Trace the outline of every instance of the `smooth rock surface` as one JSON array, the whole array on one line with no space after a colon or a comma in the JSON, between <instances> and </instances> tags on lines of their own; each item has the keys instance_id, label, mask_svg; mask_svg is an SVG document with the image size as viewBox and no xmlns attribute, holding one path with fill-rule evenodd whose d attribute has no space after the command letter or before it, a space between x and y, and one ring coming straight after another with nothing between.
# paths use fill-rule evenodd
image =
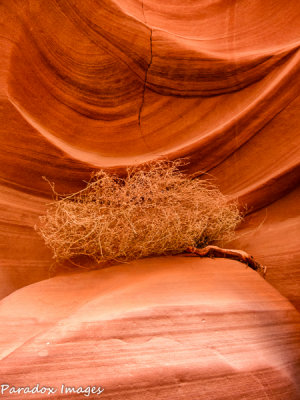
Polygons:
<instances>
[{"instance_id":1,"label":"smooth rock surface","mask_svg":"<svg viewBox=\"0 0 300 400\"><path fill-rule=\"evenodd\" d=\"M54 399L68 398L77 400L81 396L73 393L68 396L60 393L62 384L71 387L101 386L105 392L94 398L113 399L223 399L267 399L295 400L299 397L300 319L299 314L290 303L256 273L239 262L228 260L216 260L177 256L146 259L102 270L52 278L23 288L8 296L0 304L1 332L0 346L1 356L0 372L2 381L11 386L19 387L41 385L56 388L58 392L48 397ZM38 395L27 393L25 399L35 399ZM5 393L1 398L8 399L13 396ZM13 398L23 398L17 394Z\"/></svg>"}]
</instances>

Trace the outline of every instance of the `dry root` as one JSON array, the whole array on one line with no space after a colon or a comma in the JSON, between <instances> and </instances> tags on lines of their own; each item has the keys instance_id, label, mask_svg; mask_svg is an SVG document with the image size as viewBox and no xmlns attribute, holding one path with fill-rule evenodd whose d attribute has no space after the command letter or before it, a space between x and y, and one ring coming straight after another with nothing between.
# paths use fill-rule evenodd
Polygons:
<instances>
[{"instance_id":1,"label":"dry root","mask_svg":"<svg viewBox=\"0 0 300 400\"><path fill-rule=\"evenodd\" d=\"M149 256L182 253L188 246L203 247L210 243L219 243L233 238L234 231L241 218L236 203L228 203L226 197L209 181L190 178L178 170L184 163L179 161L161 161L152 163L143 168L133 168L128 170L126 178L122 179L102 171L95 173L84 189L77 193L66 196L56 195L56 200L49 205L45 216L40 217L40 223L37 229L45 241L46 245L52 249L54 257L57 261L68 260L81 255L87 256L98 262L113 260L125 261Z\"/></svg>"},{"instance_id":2,"label":"dry root","mask_svg":"<svg viewBox=\"0 0 300 400\"><path fill-rule=\"evenodd\" d=\"M265 276L267 268L259 263L250 255L244 251L240 250L228 249L221 248L217 246L210 245L200 249L191 246L186 249L186 252L202 257L221 258L227 258L239 261L245 264L254 270L258 272L263 276Z\"/></svg>"}]
</instances>

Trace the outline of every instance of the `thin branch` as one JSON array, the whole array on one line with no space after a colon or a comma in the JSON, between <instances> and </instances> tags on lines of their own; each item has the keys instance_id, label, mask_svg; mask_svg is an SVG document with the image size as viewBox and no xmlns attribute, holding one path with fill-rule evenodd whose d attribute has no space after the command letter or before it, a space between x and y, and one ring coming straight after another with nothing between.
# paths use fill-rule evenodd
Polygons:
<instances>
[{"instance_id":1,"label":"thin branch","mask_svg":"<svg viewBox=\"0 0 300 400\"><path fill-rule=\"evenodd\" d=\"M223 258L227 258L242 262L254 270L265 276L267 268L259 263L250 255L244 251L240 250L231 249L227 249L221 248L217 246L210 245L203 248L198 248L190 246L186 250L186 252L194 254L200 257Z\"/></svg>"}]
</instances>

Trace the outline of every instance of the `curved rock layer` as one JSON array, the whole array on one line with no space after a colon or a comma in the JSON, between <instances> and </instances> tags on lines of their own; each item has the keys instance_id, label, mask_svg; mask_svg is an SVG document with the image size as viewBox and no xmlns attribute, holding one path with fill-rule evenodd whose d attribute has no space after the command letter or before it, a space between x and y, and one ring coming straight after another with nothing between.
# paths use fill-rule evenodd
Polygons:
<instances>
[{"instance_id":1,"label":"curved rock layer","mask_svg":"<svg viewBox=\"0 0 300 400\"><path fill-rule=\"evenodd\" d=\"M0 5L1 72L0 77L1 158L3 167L0 172L1 186L1 240L3 244L1 255L1 297L24 285L47 278L51 267L51 256L33 229L51 194L48 184L41 179L43 175L55 182L58 192L71 192L79 189L92 170L102 167L121 173L126 166L164 157L190 157L189 173L213 175L224 193L239 200L242 208L246 205L250 216L244 224L245 234L235 244L267 263L271 281L296 304L300 297L295 275L300 261L297 246L299 227L298 196L292 191L299 180L299 83L300 4L298 0L247 1L243 0L187 2L168 0L162 4L156 0L85 0L3 0ZM258 221L256 234L252 234L254 221Z\"/></svg>"},{"instance_id":2,"label":"curved rock layer","mask_svg":"<svg viewBox=\"0 0 300 400\"><path fill-rule=\"evenodd\" d=\"M267 280L300 309L299 271L300 257L299 176L300 70L300 4L298 0L204 0L200 1L156 0L5 0L0 2L0 67L1 169L0 230L1 253L0 318L0 382L14 387L45 385L58 389L51 399L78 398L85 395L60 393L61 384L71 387L101 386L104 390L99 399L249 399L296 400L300 397L299 378L299 315L290 303L256 273L236 261L175 257L148 259L96 271L73 273L62 268L54 279L51 255L33 228L52 194L42 175L55 182L57 191L67 193L81 189L93 169L104 168L123 174L126 167L161 158L189 157L188 173L213 177L223 192L246 208L248 215L231 247L247 251L268 268ZM5 391L2 398L40 398L35 394L13 395Z\"/></svg>"},{"instance_id":3,"label":"curved rock layer","mask_svg":"<svg viewBox=\"0 0 300 400\"><path fill-rule=\"evenodd\" d=\"M19 290L4 299L0 304L1 327L0 346L1 362L0 366L1 380L9 386L2 397L8 400L12 395L7 392L13 387L33 387L37 384L53 388L56 392L47 397L54 399L77 399L84 396L80 392L67 395L64 391L66 387L82 390L95 386L105 390L102 394L93 398L126 400L151 399L165 400L170 399L266 399L297 400L300 394L299 377L300 340L299 335L300 322L299 313L274 289L252 270L235 261L192 258L178 256L148 259L102 270L49 279ZM36 394L14 395L14 397L28 399L45 398Z\"/></svg>"}]
</instances>

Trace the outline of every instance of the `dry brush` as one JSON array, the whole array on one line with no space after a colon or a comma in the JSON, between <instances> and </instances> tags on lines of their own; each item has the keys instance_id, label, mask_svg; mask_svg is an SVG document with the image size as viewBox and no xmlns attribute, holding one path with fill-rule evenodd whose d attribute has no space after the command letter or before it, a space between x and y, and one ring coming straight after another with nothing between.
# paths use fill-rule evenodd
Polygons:
<instances>
[{"instance_id":1,"label":"dry brush","mask_svg":"<svg viewBox=\"0 0 300 400\"><path fill-rule=\"evenodd\" d=\"M56 199L49 204L45 215L41 217L37 230L53 252L53 256L56 261L70 260L80 255L88 256L98 263L111 260L124 261L157 255L164 255L181 253L189 246L202 247L212 243L221 243L232 238L237 225L242 219L236 203L228 203L227 199L212 182L202 179L193 179L180 171L185 161L159 161L149 164L144 168L129 168L125 178L118 177L101 170L94 174L84 189L74 194L61 196L56 193Z\"/></svg>"}]
</instances>

